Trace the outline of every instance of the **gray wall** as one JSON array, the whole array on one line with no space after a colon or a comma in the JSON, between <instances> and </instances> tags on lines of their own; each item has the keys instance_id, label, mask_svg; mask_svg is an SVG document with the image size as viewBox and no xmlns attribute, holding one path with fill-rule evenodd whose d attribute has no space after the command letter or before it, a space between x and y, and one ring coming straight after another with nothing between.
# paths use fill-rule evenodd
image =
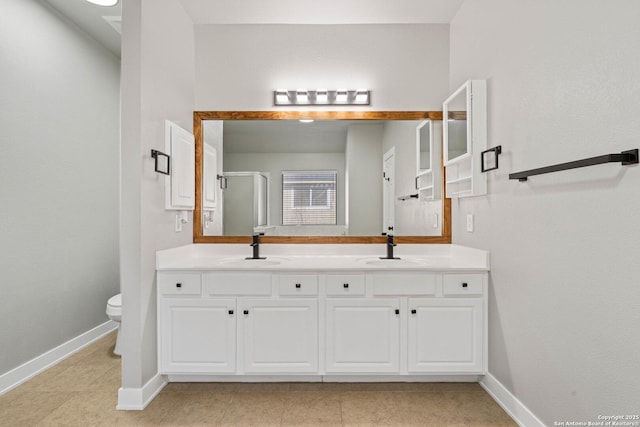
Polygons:
<instances>
[{"instance_id":1,"label":"gray wall","mask_svg":"<svg viewBox=\"0 0 640 427\"><path fill-rule=\"evenodd\" d=\"M467 79L488 79L488 146L502 145L499 170L488 173L488 196L461 200L453 203L453 242L491 251L489 334L489 371L548 426L561 421L597 421L597 415L637 414L640 400L640 379L639 288L640 224L637 219L640 208L640 167L611 164L533 177L526 183L508 180L508 173L630 149L639 147L640 123L640 57L632 52L640 52L640 2L633 0L596 1L512 0L478 0L465 2L451 26L451 91ZM465 232L465 214L475 213L475 233Z\"/></svg>"},{"instance_id":2,"label":"gray wall","mask_svg":"<svg viewBox=\"0 0 640 427\"><path fill-rule=\"evenodd\" d=\"M382 232L382 153L383 124L354 124L349 127L347 138L346 159L348 174L347 178L349 207L348 214L349 235L362 235L366 236L377 235Z\"/></svg>"},{"instance_id":3,"label":"gray wall","mask_svg":"<svg viewBox=\"0 0 640 427\"><path fill-rule=\"evenodd\" d=\"M0 310L0 375L108 320L104 312L108 298L119 292L118 261L119 59L40 2L29 0L3 0L1 8L0 47L0 265L2 276Z\"/></svg>"}]
</instances>

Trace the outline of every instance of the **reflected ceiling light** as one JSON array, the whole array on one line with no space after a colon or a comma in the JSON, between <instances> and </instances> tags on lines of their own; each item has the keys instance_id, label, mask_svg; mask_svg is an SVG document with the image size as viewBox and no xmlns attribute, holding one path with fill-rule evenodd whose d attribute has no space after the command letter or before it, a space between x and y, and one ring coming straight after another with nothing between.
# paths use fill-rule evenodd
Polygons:
<instances>
[{"instance_id":1,"label":"reflected ceiling light","mask_svg":"<svg viewBox=\"0 0 640 427\"><path fill-rule=\"evenodd\" d=\"M371 92L367 89L340 89L334 90L320 89L314 90L300 89L294 90L278 89L273 91L273 102L275 106L297 106L320 105L370 105Z\"/></svg>"},{"instance_id":2,"label":"reflected ceiling light","mask_svg":"<svg viewBox=\"0 0 640 427\"><path fill-rule=\"evenodd\" d=\"M118 2L118 0L85 0L88 2L96 5L109 7L111 6L115 6Z\"/></svg>"},{"instance_id":3,"label":"reflected ceiling light","mask_svg":"<svg viewBox=\"0 0 640 427\"><path fill-rule=\"evenodd\" d=\"M312 119L300 119L299 122L304 123L311 123L315 121Z\"/></svg>"}]
</instances>

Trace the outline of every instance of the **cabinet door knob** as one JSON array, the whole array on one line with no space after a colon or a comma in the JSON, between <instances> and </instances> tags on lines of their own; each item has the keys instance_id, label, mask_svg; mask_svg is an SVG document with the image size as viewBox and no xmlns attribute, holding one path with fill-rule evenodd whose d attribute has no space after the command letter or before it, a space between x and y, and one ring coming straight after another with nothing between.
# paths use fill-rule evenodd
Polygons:
<instances>
[{"instance_id":1,"label":"cabinet door knob","mask_svg":"<svg viewBox=\"0 0 640 427\"><path fill-rule=\"evenodd\" d=\"M468 283L464 282L462 284L463 289L464 288L468 287Z\"/></svg>"},{"instance_id":2,"label":"cabinet door knob","mask_svg":"<svg viewBox=\"0 0 640 427\"><path fill-rule=\"evenodd\" d=\"M234 310L229 310L228 313L229 315L233 315L234 314Z\"/></svg>"},{"instance_id":3,"label":"cabinet door knob","mask_svg":"<svg viewBox=\"0 0 640 427\"><path fill-rule=\"evenodd\" d=\"M343 286L343 288L349 288L349 283L344 283Z\"/></svg>"},{"instance_id":4,"label":"cabinet door knob","mask_svg":"<svg viewBox=\"0 0 640 427\"><path fill-rule=\"evenodd\" d=\"M395 313L397 316L400 312L400 310L399 309L395 309Z\"/></svg>"},{"instance_id":5,"label":"cabinet door knob","mask_svg":"<svg viewBox=\"0 0 640 427\"><path fill-rule=\"evenodd\" d=\"M245 310L243 311L244 315L248 315L249 314L249 310Z\"/></svg>"},{"instance_id":6,"label":"cabinet door knob","mask_svg":"<svg viewBox=\"0 0 640 427\"><path fill-rule=\"evenodd\" d=\"M301 284L300 283L296 283L295 286L297 288L301 288Z\"/></svg>"},{"instance_id":7,"label":"cabinet door knob","mask_svg":"<svg viewBox=\"0 0 640 427\"><path fill-rule=\"evenodd\" d=\"M176 287L179 288L183 287L182 286L182 284L180 283L176 283Z\"/></svg>"},{"instance_id":8,"label":"cabinet door knob","mask_svg":"<svg viewBox=\"0 0 640 427\"><path fill-rule=\"evenodd\" d=\"M417 312L417 310L416 309L412 309L411 312L411 314L416 314Z\"/></svg>"}]
</instances>

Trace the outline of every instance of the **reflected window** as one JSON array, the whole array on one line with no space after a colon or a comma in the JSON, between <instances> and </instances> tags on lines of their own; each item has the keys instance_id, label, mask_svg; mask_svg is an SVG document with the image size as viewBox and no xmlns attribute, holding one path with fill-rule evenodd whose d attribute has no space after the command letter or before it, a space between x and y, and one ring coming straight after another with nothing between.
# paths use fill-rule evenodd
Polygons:
<instances>
[{"instance_id":1,"label":"reflected window","mask_svg":"<svg viewBox=\"0 0 640 427\"><path fill-rule=\"evenodd\" d=\"M337 225L336 190L337 186L337 171L282 171L282 225Z\"/></svg>"}]
</instances>

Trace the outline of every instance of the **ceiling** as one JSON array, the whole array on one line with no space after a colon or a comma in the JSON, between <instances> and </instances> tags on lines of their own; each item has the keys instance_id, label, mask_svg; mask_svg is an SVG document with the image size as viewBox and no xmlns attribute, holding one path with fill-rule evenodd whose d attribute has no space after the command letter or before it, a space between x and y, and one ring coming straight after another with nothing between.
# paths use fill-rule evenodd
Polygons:
<instances>
[{"instance_id":1,"label":"ceiling","mask_svg":"<svg viewBox=\"0 0 640 427\"><path fill-rule=\"evenodd\" d=\"M384 24L448 24L454 17L464 0L278 0L179 0L187 13L195 24ZM103 17L121 17L121 1L114 7L105 7L93 5L83 0L43 0L68 18L84 31L97 40L115 54L120 56L120 34ZM117 27L121 23L116 19Z\"/></svg>"},{"instance_id":2,"label":"ceiling","mask_svg":"<svg viewBox=\"0 0 640 427\"><path fill-rule=\"evenodd\" d=\"M82 30L87 33L112 52L119 57L121 51L120 47L121 43L120 33L102 17L110 17L115 20L115 24L119 27L121 14L121 0L116 6L110 7L99 6L91 4L84 0L43 0L70 20Z\"/></svg>"},{"instance_id":3,"label":"ceiling","mask_svg":"<svg viewBox=\"0 0 640 427\"><path fill-rule=\"evenodd\" d=\"M464 0L298 0L179 0L195 24L344 24L449 23L455 15Z\"/></svg>"}]
</instances>

